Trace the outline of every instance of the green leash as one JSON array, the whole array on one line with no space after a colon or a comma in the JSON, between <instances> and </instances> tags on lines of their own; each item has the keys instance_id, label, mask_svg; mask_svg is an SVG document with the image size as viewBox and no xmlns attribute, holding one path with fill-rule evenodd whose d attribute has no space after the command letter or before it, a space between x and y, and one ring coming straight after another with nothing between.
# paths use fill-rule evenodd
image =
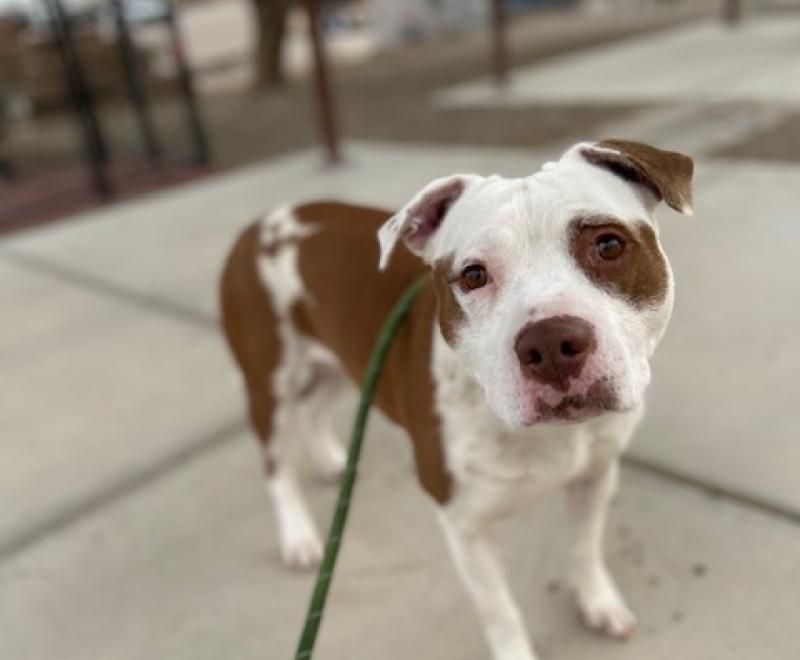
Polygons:
<instances>
[{"instance_id":1,"label":"green leash","mask_svg":"<svg viewBox=\"0 0 800 660\"><path fill-rule=\"evenodd\" d=\"M394 336L408 313L414 301L428 279L426 275L418 278L402 295L390 313L382 328L370 357L362 383L360 403L356 415L351 436L346 466L343 473L338 497L324 552L294 660L309 660L313 652L337 558L348 513L368 415L380 374Z\"/></svg>"}]
</instances>

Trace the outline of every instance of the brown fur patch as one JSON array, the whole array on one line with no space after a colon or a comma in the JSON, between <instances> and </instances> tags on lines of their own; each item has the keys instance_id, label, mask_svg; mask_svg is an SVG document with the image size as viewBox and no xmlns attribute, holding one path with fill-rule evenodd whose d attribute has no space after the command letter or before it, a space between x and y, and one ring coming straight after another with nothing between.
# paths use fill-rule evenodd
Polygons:
<instances>
[{"instance_id":1,"label":"brown fur patch","mask_svg":"<svg viewBox=\"0 0 800 660\"><path fill-rule=\"evenodd\" d=\"M650 225L642 221L632 226L623 224L612 217L574 218L570 233L570 250L573 257L584 272L593 282L615 294L620 295L636 306L658 305L665 300L669 285L666 260L659 246L655 232ZM625 254L619 260L605 262L597 256L595 244L597 239L607 233L619 234L626 242Z\"/></svg>"},{"instance_id":2,"label":"brown fur patch","mask_svg":"<svg viewBox=\"0 0 800 660\"><path fill-rule=\"evenodd\" d=\"M618 154L586 148L581 152L590 163L606 167L624 178L646 186L655 194L658 199L662 199L671 207L681 212L689 211L692 206L692 182L694 166L692 159L678 152L666 151L641 143L615 139L606 139L595 145L602 149L614 149Z\"/></svg>"},{"instance_id":3,"label":"brown fur patch","mask_svg":"<svg viewBox=\"0 0 800 660\"><path fill-rule=\"evenodd\" d=\"M458 330L465 320L464 312L455 296L451 283L452 270L454 260L451 255L435 262L433 268L433 280L438 306L438 324L445 340L451 347L456 344Z\"/></svg>"},{"instance_id":4,"label":"brown fur patch","mask_svg":"<svg viewBox=\"0 0 800 660\"><path fill-rule=\"evenodd\" d=\"M317 230L298 244L298 266L307 295L291 308L291 321L302 333L319 341L335 353L352 379L360 383L375 341L382 325L402 293L426 269L421 261L403 247L398 250L386 271L378 272L379 249L376 236L379 228L392 214L388 211L332 202L324 202L297 207L295 214L299 221L313 224ZM392 343L376 393L375 403L393 421L405 428L411 438L418 477L424 489L439 503L446 503L450 497L453 485L446 468L439 421L434 404L434 384L431 372L432 348L432 328L438 310L433 284L428 284L422 291Z\"/></svg>"},{"instance_id":5,"label":"brown fur patch","mask_svg":"<svg viewBox=\"0 0 800 660\"><path fill-rule=\"evenodd\" d=\"M279 365L280 345L277 333L276 318L266 291L260 282L257 261L261 249L260 240L261 222L255 222L247 227L240 235L231 250L223 271L220 287L220 301L222 326L231 349L241 369L246 387L251 422L265 449L270 439L273 427L272 420L275 402L270 373ZM267 455L265 466L268 475L273 473L276 467L274 460Z\"/></svg>"}]
</instances>

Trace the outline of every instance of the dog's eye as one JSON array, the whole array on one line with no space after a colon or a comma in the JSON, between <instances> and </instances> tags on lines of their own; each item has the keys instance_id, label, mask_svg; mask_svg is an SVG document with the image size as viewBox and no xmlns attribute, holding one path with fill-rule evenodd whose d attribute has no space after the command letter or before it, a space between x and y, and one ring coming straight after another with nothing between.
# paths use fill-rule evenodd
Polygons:
<instances>
[{"instance_id":1,"label":"dog's eye","mask_svg":"<svg viewBox=\"0 0 800 660\"><path fill-rule=\"evenodd\" d=\"M595 245L598 256L603 260L608 261L612 261L617 259L624 253L626 244L624 239L618 235L609 233L600 236L595 240Z\"/></svg>"},{"instance_id":2,"label":"dog's eye","mask_svg":"<svg viewBox=\"0 0 800 660\"><path fill-rule=\"evenodd\" d=\"M464 269L459 279L459 282L463 290L473 290L485 286L488 280L488 275L486 269L480 265L471 265Z\"/></svg>"}]
</instances>

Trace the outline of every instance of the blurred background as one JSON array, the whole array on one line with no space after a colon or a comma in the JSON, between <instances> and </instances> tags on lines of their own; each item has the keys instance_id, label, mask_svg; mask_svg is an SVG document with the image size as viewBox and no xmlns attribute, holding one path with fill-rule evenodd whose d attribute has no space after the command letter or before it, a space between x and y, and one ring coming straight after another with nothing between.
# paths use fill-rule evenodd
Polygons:
<instances>
[{"instance_id":1,"label":"blurred background","mask_svg":"<svg viewBox=\"0 0 800 660\"><path fill-rule=\"evenodd\" d=\"M661 238L675 270L678 298L672 324L655 360L648 415L628 457L608 536L609 560L641 622L637 637L624 646L597 639L578 626L563 579L564 533L559 498L509 526L503 538L508 570L543 659L800 658L800 500L797 387L800 262L800 0L0 0L0 465L0 658L290 658L313 578L283 571L255 444L245 424L239 379L217 329L216 286L224 255L239 228L276 204L326 197L397 207L434 177L462 171L526 176L576 141L607 137L640 140L694 156L697 166L695 217L660 212ZM408 446L397 430L376 414L370 425L354 511L318 649L317 658L484 658L486 650L425 498L415 484ZM325 531L335 492L313 478L300 454L297 459L318 525ZM340 429L347 437L353 399L341 406Z\"/></svg>"}]
</instances>

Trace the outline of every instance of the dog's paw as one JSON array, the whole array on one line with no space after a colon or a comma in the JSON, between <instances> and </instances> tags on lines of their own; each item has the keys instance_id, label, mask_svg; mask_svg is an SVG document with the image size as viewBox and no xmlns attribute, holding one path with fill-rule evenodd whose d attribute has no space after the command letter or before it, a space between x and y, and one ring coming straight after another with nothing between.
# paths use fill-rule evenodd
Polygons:
<instances>
[{"instance_id":1,"label":"dog's paw","mask_svg":"<svg viewBox=\"0 0 800 660\"><path fill-rule=\"evenodd\" d=\"M636 619L620 595L612 587L598 593L578 595L577 600L578 607L582 617L587 626L596 632L615 639L627 639L631 637L636 627Z\"/></svg>"},{"instance_id":2,"label":"dog's paw","mask_svg":"<svg viewBox=\"0 0 800 660\"><path fill-rule=\"evenodd\" d=\"M321 541L314 531L303 534L295 534L288 538L282 539L281 546L281 555L283 563L290 569L296 571L308 571L317 567L322 559L323 551L323 546Z\"/></svg>"}]
</instances>

